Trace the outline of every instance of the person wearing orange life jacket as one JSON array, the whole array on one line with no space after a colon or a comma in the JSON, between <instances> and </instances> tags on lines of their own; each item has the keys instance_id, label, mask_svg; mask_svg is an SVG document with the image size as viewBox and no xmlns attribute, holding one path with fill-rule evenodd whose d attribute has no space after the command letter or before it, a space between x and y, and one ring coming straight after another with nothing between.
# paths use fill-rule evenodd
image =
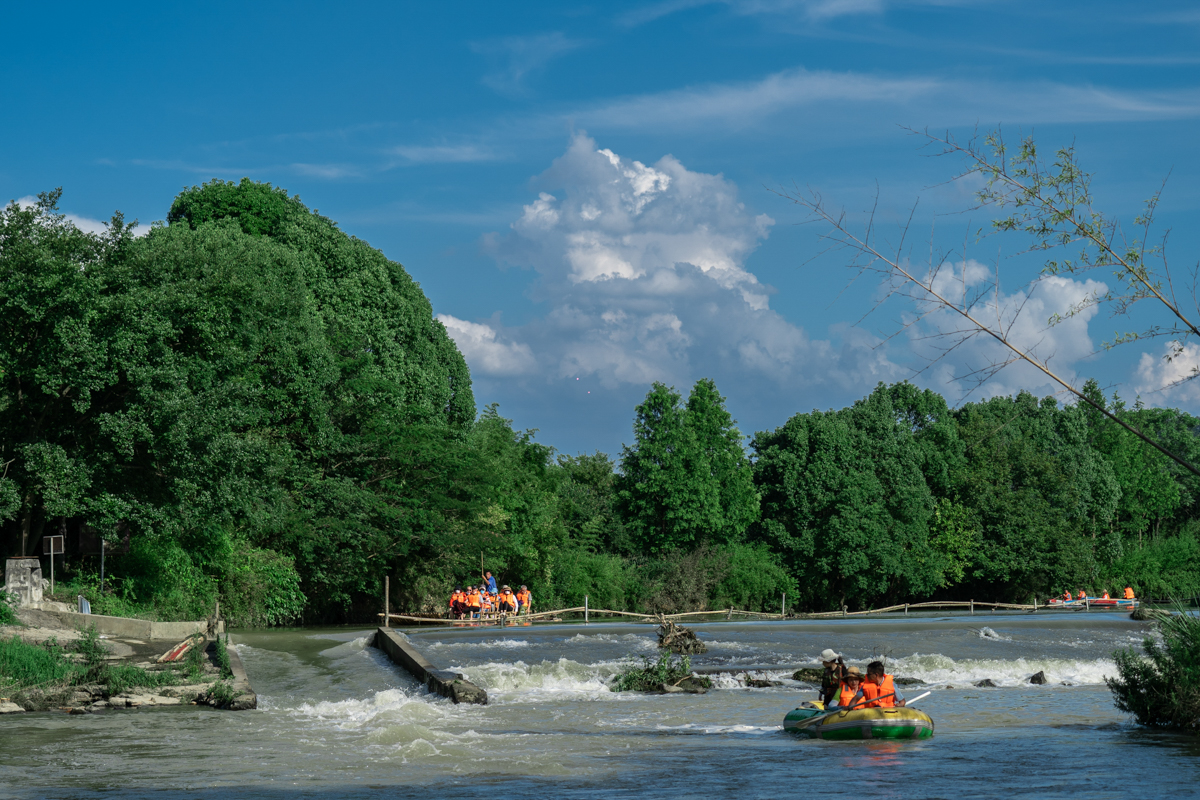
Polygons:
<instances>
[{"instance_id":1,"label":"person wearing orange life jacket","mask_svg":"<svg viewBox=\"0 0 1200 800\"><path fill-rule=\"evenodd\" d=\"M1063 601L1069 602L1073 599L1071 594L1069 590L1064 590Z\"/></svg>"},{"instance_id":2,"label":"person wearing orange life jacket","mask_svg":"<svg viewBox=\"0 0 1200 800\"><path fill-rule=\"evenodd\" d=\"M896 688L893 676L885 673L884 664L880 661L875 661L868 665L866 676L859 691L853 699L851 705L866 701L862 708L881 708L902 707L906 704L902 695Z\"/></svg>"},{"instance_id":3,"label":"person wearing orange life jacket","mask_svg":"<svg viewBox=\"0 0 1200 800\"><path fill-rule=\"evenodd\" d=\"M511 589L508 585L504 585L499 596L499 606L500 610L506 613L517 613L518 605L516 598Z\"/></svg>"},{"instance_id":4,"label":"person wearing orange life jacket","mask_svg":"<svg viewBox=\"0 0 1200 800\"><path fill-rule=\"evenodd\" d=\"M826 703L827 711L839 708L847 709L856 703L855 697L861 698L861 691L863 675L858 667L852 666L845 668L845 673L831 700Z\"/></svg>"},{"instance_id":5,"label":"person wearing orange life jacket","mask_svg":"<svg viewBox=\"0 0 1200 800\"><path fill-rule=\"evenodd\" d=\"M1106 600L1110 599L1110 596L1106 589L1102 594L1101 599Z\"/></svg>"},{"instance_id":6,"label":"person wearing orange life jacket","mask_svg":"<svg viewBox=\"0 0 1200 800\"><path fill-rule=\"evenodd\" d=\"M526 585L521 585L520 590L515 594L519 607L519 613L526 614L530 613L532 602L532 597Z\"/></svg>"},{"instance_id":7,"label":"person wearing orange life jacket","mask_svg":"<svg viewBox=\"0 0 1200 800\"><path fill-rule=\"evenodd\" d=\"M494 609L493 596L484 588L480 595L480 610L481 614L490 614Z\"/></svg>"},{"instance_id":8,"label":"person wearing orange life jacket","mask_svg":"<svg viewBox=\"0 0 1200 800\"><path fill-rule=\"evenodd\" d=\"M1080 589L1077 595L1077 599L1084 600L1088 599L1088 595L1087 595L1085 590Z\"/></svg>"},{"instance_id":9,"label":"person wearing orange life jacket","mask_svg":"<svg viewBox=\"0 0 1200 800\"><path fill-rule=\"evenodd\" d=\"M473 619L481 613L481 593L473 586L469 586L467 595L468 612Z\"/></svg>"},{"instance_id":10,"label":"person wearing orange life jacket","mask_svg":"<svg viewBox=\"0 0 1200 800\"><path fill-rule=\"evenodd\" d=\"M1130 600L1135 599L1135 595L1133 590L1131 586L1127 586L1124 591L1124 598Z\"/></svg>"},{"instance_id":11,"label":"person wearing orange life jacket","mask_svg":"<svg viewBox=\"0 0 1200 800\"><path fill-rule=\"evenodd\" d=\"M461 587L455 589L450 598L450 609L451 615L461 619L468 611L468 607L466 603L466 597L465 593Z\"/></svg>"}]
</instances>

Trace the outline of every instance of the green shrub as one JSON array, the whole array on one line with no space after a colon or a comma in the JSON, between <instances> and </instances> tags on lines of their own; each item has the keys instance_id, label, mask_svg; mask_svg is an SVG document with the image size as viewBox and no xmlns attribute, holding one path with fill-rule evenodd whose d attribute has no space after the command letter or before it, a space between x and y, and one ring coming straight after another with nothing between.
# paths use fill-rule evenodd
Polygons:
<instances>
[{"instance_id":1,"label":"green shrub","mask_svg":"<svg viewBox=\"0 0 1200 800\"><path fill-rule=\"evenodd\" d=\"M297 619L303 610L306 600L300 588L300 579L292 558L281 555L271 550L257 548L241 543L228 559L221 580L222 613L231 625L238 627L260 627L282 625Z\"/></svg>"},{"instance_id":2,"label":"green shrub","mask_svg":"<svg viewBox=\"0 0 1200 800\"><path fill-rule=\"evenodd\" d=\"M10 625L19 624L12 605L13 601L8 593L0 589L0 625Z\"/></svg>"},{"instance_id":3,"label":"green shrub","mask_svg":"<svg viewBox=\"0 0 1200 800\"><path fill-rule=\"evenodd\" d=\"M715 608L731 607L751 611L778 611L784 593L791 599L788 607L793 607L799 596L795 579L781 564L779 556L763 544L734 543L723 548L728 555L727 570L724 576L712 591L710 604Z\"/></svg>"},{"instance_id":4,"label":"green shrub","mask_svg":"<svg viewBox=\"0 0 1200 800\"><path fill-rule=\"evenodd\" d=\"M188 678L193 681L198 681L203 675L203 666L205 661L204 652L204 641L202 639L193 644L187 651L182 663L182 667Z\"/></svg>"},{"instance_id":5,"label":"green shrub","mask_svg":"<svg viewBox=\"0 0 1200 800\"><path fill-rule=\"evenodd\" d=\"M1161 644L1148 636L1143 643L1144 655L1126 648L1114 654L1119 677L1106 679L1118 709L1133 714L1139 724L1183 731L1200 736L1200 618L1180 610L1180 613L1158 617L1154 625L1162 640Z\"/></svg>"},{"instance_id":6,"label":"green shrub","mask_svg":"<svg viewBox=\"0 0 1200 800\"><path fill-rule=\"evenodd\" d=\"M223 640L218 636L215 648L215 655L221 678L229 678L233 676L230 658L228 653L229 641L228 634Z\"/></svg>"},{"instance_id":7,"label":"green shrub","mask_svg":"<svg viewBox=\"0 0 1200 800\"><path fill-rule=\"evenodd\" d=\"M613 692L630 691L652 691L660 684L675 684L691 676L690 658L685 655L678 659L668 652L664 652L656 660L644 656L640 662L631 658L624 669L612 680L610 687ZM707 686L712 684L708 679L699 679Z\"/></svg>"},{"instance_id":8,"label":"green shrub","mask_svg":"<svg viewBox=\"0 0 1200 800\"><path fill-rule=\"evenodd\" d=\"M100 640L95 623L80 631L81 636L73 646L73 650L82 656L82 663L87 677L95 676L99 674L110 651Z\"/></svg>"},{"instance_id":9,"label":"green shrub","mask_svg":"<svg viewBox=\"0 0 1200 800\"><path fill-rule=\"evenodd\" d=\"M231 685L223 681L216 681L210 688L207 697L209 703L215 707L222 708L228 706L233 700L235 696Z\"/></svg>"}]
</instances>

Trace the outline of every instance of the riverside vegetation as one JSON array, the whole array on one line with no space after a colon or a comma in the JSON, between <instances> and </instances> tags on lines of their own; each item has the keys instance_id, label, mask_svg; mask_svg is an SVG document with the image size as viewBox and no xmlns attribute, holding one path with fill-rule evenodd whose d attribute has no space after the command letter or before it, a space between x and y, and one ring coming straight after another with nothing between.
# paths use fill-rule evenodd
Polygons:
<instances>
[{"instance_id":1,"label":"riverside vegetation","mask_svg":"<svg viewBox=\"0 0 1200 800\"><path fill-rule=\"evenodd\" d=\"M94 612L168 619L206 618L218 601L232 625L252 626L373 618L387 574L398 611L440 612L452 587L477 577L481 552L492 572L528 583L541 608L582 605L654 613L725 607L775 611L784 592L791 610L853 609L924 599L1026 600L1084 587L1094 593L1131 584L1151 599L1200 595L1200 479L1091 408L1022 394L949 408L942 396L904 383L882 386L848 408L800 413L745 442L713 381L700 380L686 394L656 383L634 412L633 438L615 460L605 453L564 455L513 426L492 404L478 414L466 363L405 269L277 187L217 181L184 191L143 238L117 213L103 234L82 232L57 210L58 191L0 211L0 538L8 554L40 552L42 535L67 531L69 548L59 571L62 600L87 595ZM1192 463L1200 462L1199 419L1180 411L1129 405L1088 382L1088 396ZM108 543L106 591L100 592L98 541Z\"/></svg>"}]
</instances>

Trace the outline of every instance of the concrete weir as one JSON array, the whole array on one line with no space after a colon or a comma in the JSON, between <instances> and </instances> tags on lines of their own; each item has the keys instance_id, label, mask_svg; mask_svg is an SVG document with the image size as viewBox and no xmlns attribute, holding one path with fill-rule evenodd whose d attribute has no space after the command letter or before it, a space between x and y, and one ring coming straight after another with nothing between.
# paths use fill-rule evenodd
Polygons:
<instances>
[{"instance_id":1,"label":"concrete weir","mask_svg":"<svg viewBox=\"0 0 1200 800\"><path fill-rule=\"evenodd\" d=\"M373 646L384 651L392 661L403 668L428 687L429 691L450 699L455 703L470 703L487 705L487 695L485 690L464 679L461 674L435 668L422 654L405 641L393 629L379 627L373 639Z\"/></svg>"}]
</instances>

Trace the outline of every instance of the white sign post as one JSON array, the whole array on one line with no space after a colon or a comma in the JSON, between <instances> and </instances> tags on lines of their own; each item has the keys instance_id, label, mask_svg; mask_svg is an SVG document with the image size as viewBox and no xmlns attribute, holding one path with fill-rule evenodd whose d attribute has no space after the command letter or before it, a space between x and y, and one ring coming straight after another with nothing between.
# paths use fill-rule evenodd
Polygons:
<instances>
[{"instance_id":1,"label":"white sign post","mask_svg":"<svg viewBox=\"0 0 1200 800\"><path fill-rule=\"evenodd\" d=\"M53 595L55 589L54 568L54 555L64 553L64 536L60 535L50 535L43 538L44 546L44 553L49 554L50 558L51 572L51 592Z\"/></svg>"}]
</instances>

